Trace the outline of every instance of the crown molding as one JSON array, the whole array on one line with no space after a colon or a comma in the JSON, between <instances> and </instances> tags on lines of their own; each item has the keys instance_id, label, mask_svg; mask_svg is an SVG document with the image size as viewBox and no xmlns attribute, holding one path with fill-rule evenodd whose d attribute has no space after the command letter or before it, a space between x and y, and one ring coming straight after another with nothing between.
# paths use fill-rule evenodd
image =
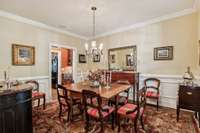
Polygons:
<instances>
[{"instance_id":1,"label":"crown molding","mask_svg":"<svg viewBox=\"0 0 200 133\"><path fill-rule=\"evenodd\" d=\"M178 12L166 15L156 18L149 20L145 22L137 23L126 27L120 28L119 29L108 32L102 34L96 35L95 39L107 36L118 33L126 31L137 28L143 27L147 25L154 24L152 23L157 23L163 21L171 19L182 16L190 14L196 12L196 7L195 9L196 5L197 4L194 4L195 6L193 6L193 8L186 9Z\"/></svg>"},{"instance_id":2,"label":"crown molding","mask_svg":"<svg viewBox=\"0 0 200 133\"><path fill-rule=\"evenodd\" d=\"M88 40L88 38L84 36L79 35L68 31L62 30L58 28L51 26L48 25L40 22L36 21L20 16L7 12L0 10L0 16L3 17L14 20L20 22L27 24L28 24L38 27L46 29L57 32L65 34L71 36L86 40Z\"/></svg>"},{"instance_id":3,"label":"crown molding","mask_svg":"<svg viewBox=\"0 0 200 133\"><path fill-rule=\"evenodd\" d=\"M156 23L167 20L182 16L190 14L196 12L200 7L200 0L195 0L192 8L187 9L174 13L166 15L159 17L143 22L134 24L126 27L120 28L116 30L111 31L96 35L95 38L95 39L107 36L118 33L128 31L132 29L143 27L151 24ZM62 30L58 28L36 21L23 17L7 12L0 10L0 16L3 17L14 20L20 22L32 25L38 27L46 29L57 32L61 33L75 37L86 40L87 41L93 39L92 37L87 37L76 34L65 30Z\"/></svg>"}]
</instances>

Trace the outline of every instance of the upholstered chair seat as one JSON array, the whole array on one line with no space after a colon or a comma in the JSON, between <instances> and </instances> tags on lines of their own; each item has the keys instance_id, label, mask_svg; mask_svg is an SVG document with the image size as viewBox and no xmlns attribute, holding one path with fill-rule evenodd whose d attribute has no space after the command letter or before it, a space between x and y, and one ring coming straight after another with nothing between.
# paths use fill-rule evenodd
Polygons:
<instances>
[{"instance_id":1,"label":"upholstered chair seat","mask_svg":"<svg viewBox=\"0 0 200 133\"><path fill-rule=\"evenodd\" d=\"M151 91L147 91L146 93L146 97L149 98L159 98L159 94L157 92Z\"/></svg>"},{"instance_id":2,"label":"upholstered chair seat","mask_svg":"<svg viewBox=\"0 0 200 133\"><path fill-rule=\"evenodd\" d=\"M45 96L45 93L41 92L32 92L32 96L33 98Z\"/></svg>"},{"instance_id":3,"label":"upholstered chair seat","mask_svg":"<svg viewBox=\"0 0 200 133\"><path fill-rule=\"evenodd\" d=\"M105 105L107 106L103 106L102 109L104 110L101 111L102 115L103 119L104 118L111 114L112 112L113 114L114 109L115 111L114 107L112 107ZM93 117L98 118L100 117L98 116L100 116L97 108L89 108L87 111L88 114Z\"/></svg>"}]
</instances>

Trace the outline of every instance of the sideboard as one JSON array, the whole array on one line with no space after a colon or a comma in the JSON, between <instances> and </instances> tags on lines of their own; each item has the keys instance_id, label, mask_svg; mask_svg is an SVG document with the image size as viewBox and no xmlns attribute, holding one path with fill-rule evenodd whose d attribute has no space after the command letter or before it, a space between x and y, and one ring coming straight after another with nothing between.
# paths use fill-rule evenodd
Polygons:
<instances>
[{"instance_id":1,"label":"sideboard","mask_svg":"<svg viewBox=\"0 0 200 133\"><path fill-rule=\"evenodd\" d=\"M16 86L11 88L7 90L0 90L0 133L31 133L33 132L32 125L32 102L31 98L32 94L32 87L29 85L24 84L22 85Z\"/></svg>"},{"instance_id":2,"label":"sideboard","mask_svg":"<svg viewBox=\"0 0 200 133\"><path fill-rule=\"evenodd\" d=\"M200 113L200 86L193 86L179 85L178 94L177 111L177 120L178 122L179 118L180 109L185 109L189 110L194 111L196 115L195 115L197 119L198 116L199 122L199 128L200 126L200 115L199 117Z\"/></svg>"}]
</instances>

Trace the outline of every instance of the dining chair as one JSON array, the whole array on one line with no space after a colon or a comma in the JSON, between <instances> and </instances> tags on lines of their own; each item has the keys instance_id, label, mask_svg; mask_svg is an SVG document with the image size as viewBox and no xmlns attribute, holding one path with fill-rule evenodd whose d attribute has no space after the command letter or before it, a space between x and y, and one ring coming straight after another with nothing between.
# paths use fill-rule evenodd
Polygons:
<instances>
[{"instance_id":1,"label":"dining chair","mask_svg":"<svg viewBox=\"0 0 200 133\"><path fill-rule=\"evenodd\" d=\"M117 95L118 105L123 106L121 105L125 105L128 101L129 96L129 92L131 87L130 88L124 91L123 94L125 95ZM116 82L119 84L123 84L130 85L129 81L123 80L124 81L121 80ZM115 105L116 103L116 101L114 97L110 99L109 100L109 104L111 105Z\"/></svg>"},{"instance_id":2,"label":"dining chair","mask_svg":"<svg viewBox=\"0 0 200 133\"><path fill-rule=\"evenodd\" d=\"M159 90L160 84L160 80L156 78L148 78L144 80L144 84L147 89L146 93L146 97L149 99L151 99L156 100L157 104L156 106L158 111L159 105L159 97L160 93Z\"/></svg>"},{"instance_id":3,"label":"dining chair","mask_svg":"<svg viewBox=\"0 0 200 133\"><path fill-rule=\"evenodd\" d=\"M66 121L73 120L73 116L79 115L82 114L82 110L81 99L79 98L70 97L70 95L68 93L67 89L63 86L58 84L57 86L56 84L58 98L60 110L59 113L59 117L61 117L62 113L62 111L63 107L67 107L68 109L67 108L68 112L68 120ZM78 105L79 111L81 113L74 114L73 111L73 107L75 106Z\"/></svg>"},{"instance_id":4,"label":"dining chair","mask_svg":"<svg viewBox=\"0 0 200 133\"><path fill-rule=\"evenodd\" d=\"M118 132L120 132L121 124L121 122L123 119L130 120L132 121L131 126L135 127L131 129L134 131L133 132L137 133L137 121L140 120L142 127L142 129L144 129L143 116L145 110L146 100L146 89L144 86L142 89L138 90L137 95L137 104L132 103L128 103L124 105L117 110L118 124Z\"/></svg>"},{"instance_id":5,"label":"dining chair","mask_svg":"<svg viewBox=\"0 0 200 133\"><path fill-rule=\"evenodd\" d=\"M58 84L57 86L56 84L57 94L58 100L60 109L59 114L59 119L61 117L62 113L62 111L63 107L67 107L68 113L68 117L67 121L69 121L70 116L70 112L71 108L70 104L68 100L68 94L66 88L63 86Z\"/></svg>"},{"instance_id":6,"label":"dining chair","mask_svg":"<svg viewBox=\"0 0 200 133\"><path fill-rule=\"evenodd\" d=\"M34 101L38 100L38 108L40 105L40 99L43 99L43 109L45 109L46 95L45 93L39 91L39 83L38 82L34 80L29 80L31 81L27 81L24 83L29 84L32 86L33 86L32 93L32 101Z\"/></svg>"},{"instance_id":7,"label":"dining chair","mask_svg":"<svg viewBox=\"0 0 200 133\"><path fill-rule=\"evenodd\" d=\"M101 124L101 132L104 132L104 122L110 117L108 116L112 116L112 129L114 129L114 114L115 108L107 105L102 105L102 99L99 94L96 93L92 91L88 90L84 90L82 91L83 101L85 116L86 120L85 121L86 124L85 129L87 133L89 129L89 120L92 119L93 119L100 122ZM87 99L96 99L97 103L93 103L89 100Z\"/></svg>"}]
</instances>

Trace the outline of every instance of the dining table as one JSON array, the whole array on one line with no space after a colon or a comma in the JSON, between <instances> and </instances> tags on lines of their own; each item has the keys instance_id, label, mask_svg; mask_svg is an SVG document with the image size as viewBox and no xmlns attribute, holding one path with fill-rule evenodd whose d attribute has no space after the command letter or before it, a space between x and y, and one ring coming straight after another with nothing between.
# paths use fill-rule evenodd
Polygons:
<instances>
[{"instance_id":1,"label":"dining table","mask_svg":"<svg viewBox=\"0 0 200 133\"><path fill-rule=\"evenodd\" d=\"M108 99L108 100L114 97L116 102L115 103L115 112L116 110L115 114L117 114L118 105L118 101L117 97L118 95L126 90L127 90L133 86L130 84L126 84L118 83L116 82L111 84L110 87L102 86L104 87L99 86L101 87L95 87L91 86L90 82L88 81L83 81L81 82L69 84L64 85L64 86L67 90L68 92L82 94L83 89L84 90L88 90L93 91L100 95L103 99ZM116 122L117 124L117 120L116 118Z\"/></svg>"}]
</instances>

